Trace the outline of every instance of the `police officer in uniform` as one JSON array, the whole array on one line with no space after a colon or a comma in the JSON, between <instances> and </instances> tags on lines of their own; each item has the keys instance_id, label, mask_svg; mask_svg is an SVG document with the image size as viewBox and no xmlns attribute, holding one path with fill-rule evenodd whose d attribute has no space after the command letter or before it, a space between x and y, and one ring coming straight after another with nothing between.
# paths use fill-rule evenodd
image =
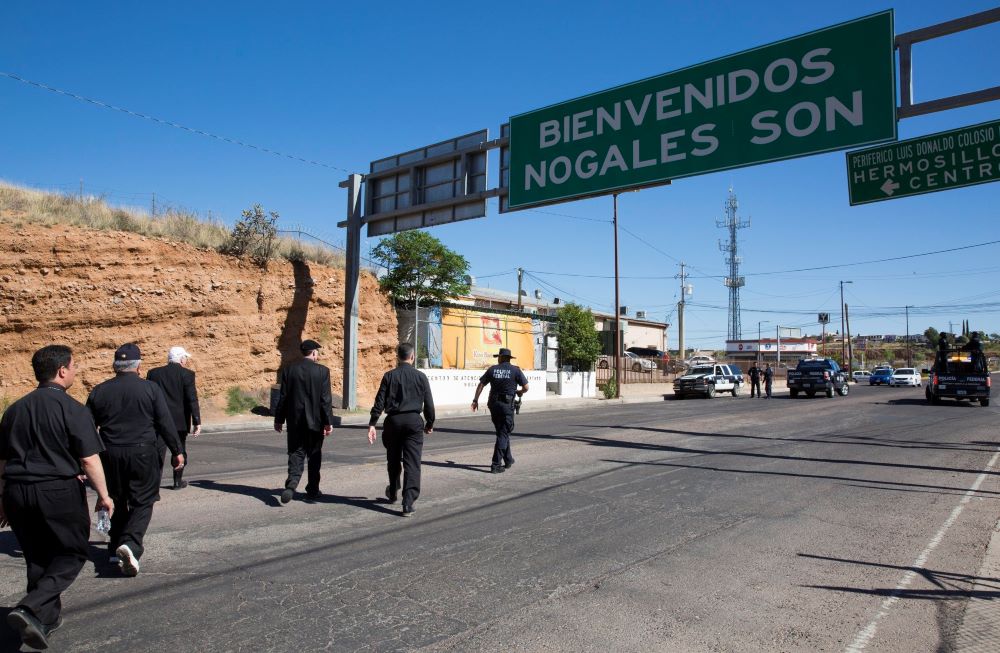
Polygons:
<instances>
[{"instance_id":1,"label":"police officer in uniform","mask_svg":"<svg viewBox=\"0 0 1000 653\"><path fill-rule=\"evenodd\" d=\"M182 453L185 457L185 467L189 464L189 458L186 449L186 441L189 433L194 437L199 437L201 430L201 419L194 372L188 368L192 356L182 347L175 346L169 349L167 365L149 371L147 378L161 387L164 393L170 413L176 427ZM183 480L184 467L173 472L173 490L180 490L187 486L187 482ZM162 464L164 448L161 443L158 455Z\"/></svg>"},{"instance_id":2,"label":"police officer in uniform","mask_svg":"<svg viewBox=\"0 0 1000 653\"><path fill-rule=\"evenodd\" d=\"M139 560L144 552L143 539L150 522L161 476L161 460L158 453L157 437L161 438L173 455L173 468L179 471L184 465L184 457L175 426L160 386L139 376L141 354L137 345L131 343L120 346L115 352L113 368L116 376L94 387L89 396L87 403L106 448L102 456L110 494L119 508L112 517L109 535L109 555L112 561L116 560L125 576L136 576L139 571Z\"/></svg>"},{"instance_id":3,"label":"police officer in uniform","mask_svg":"<svg viewBox=\"0 0 1000 653\"><path fill-rule=\"evenodd\" d=\"M762 372L754 361L748 371L748 375L751 383L751 388L750 397L762 398L761 387L761 380Z\"/></svg>"},{"instance_id":4,"label":"police officer in uniform","mask_svg":"<svg viewBox=\"0 0 1000 653\"><path fill-rule=\"evenodd\" d=\"M402 343L397 348L397 367L383 376L371 413L368 434L369 442L374 443L377 434L375 426L382 412L388 414L383 425L383 444L386 450L389 483L385 489L386 497L391 504L396 502L400 485L400 474L403 470L402 499L402 516L411 516L414 511L414 503L420 493L420 476L422 448L425 434L432 434L435 417L435 411L430 385L426 375L414 367L414 346L409 343Z\"/></svg>"},{"instance_id":5,"label":"police officer in uniform","mask_svg":"<svg viewBox=\"0 0 1000 653\"><path fill-rule=\"evenodd\" d=\"M765 369L762 373L766 395L767 399L772 397L772 389L773 385L774 371L768 362Z\"/></svg>"},{"instance_id":6,"label":"police officer in uniform","mask_svg":"<svg viewBox=\"0 0 1000 653\"><path fill-rule=\"evenodd\" d=\"M308 461L308 475L306 489L307 498L316 500L321 494L319 487L323 440L332 433L332 398L329 368L318 363L320 344L313 340L304 340L299 347L304 359L283 369L280 378L280 394L275 410L274 430L280 433L287 420L288 474L281 497L282 505L290 502L301 479L304 467Z\"/></svg>"},{"instance_id":7,"label":"police officer in uniform","mask_svg":"<svg viewBox=\"0 0 1000 653\"><path fill-rule=\"evenodd\" d=\"M481 378L471 405L473 411L478 410L478 400L486 385L491 385L487 404L496 433L496 441L491 466L491 473L502 473L511 467L515 462L510 449L510 437L514 428L514 398L521 395L528 390L528 381L520 368L509 363L514 358L508 348L501 348L495 357L499 362L487 370Z\"/></svg>"},{"instance_id":8,"label":"police officer in uniform","mask_svg":"<svg viewBox=\"0 0 1000 653\"><path fill-rule=\"evenodd\" d=\"M70 348L62 345L49 345L35 352L31 361L39 387L9 406L0 421L0 528L10 525L22 550L27 572L27 594L7 616L7 623L19 632L24 643L36 649L48 648L48 635L62 624L60 595L71 585L86 562L90 522L87 509L85 487L77 476L85 473L98 494L97 507L114 514L114 503L109 495L99 454L104 449L87 409L65 392L75 380L76 364Z\"/></svg>"}]
</instances>

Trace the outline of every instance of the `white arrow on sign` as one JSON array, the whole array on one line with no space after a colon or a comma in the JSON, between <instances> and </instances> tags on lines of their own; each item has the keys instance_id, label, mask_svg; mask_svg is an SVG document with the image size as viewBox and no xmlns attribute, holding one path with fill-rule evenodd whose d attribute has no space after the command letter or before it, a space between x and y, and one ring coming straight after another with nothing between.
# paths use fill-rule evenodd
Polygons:
<instances>
[{"instance_id":1,"label":"white arrow on sign","mask_svg":"<svg viewBox=\"0 0 1000 653\"><path fill-rule=\"evenodd\" d=\"M899 188L901 184L895 182L890 178L879 188L888 196L892 196L895 190Z\"/></svg>"}]
</instances>

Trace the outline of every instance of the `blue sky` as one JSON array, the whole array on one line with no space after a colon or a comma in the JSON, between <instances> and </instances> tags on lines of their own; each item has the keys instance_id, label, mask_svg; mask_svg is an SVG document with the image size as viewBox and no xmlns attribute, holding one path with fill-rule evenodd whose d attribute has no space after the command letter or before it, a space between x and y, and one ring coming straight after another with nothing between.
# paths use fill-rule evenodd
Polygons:
<instances>
[{"instance_id":1,"label":"blue sky","mask_svg":"<svg viewBox=\"0 0 1000 653\"><path fill-rule=\"evenodd\" d=\"M0 179L74 193L83 178L85 192L106 195L111 202L148 207L154 191L159 204L183 207L230 222L254 202L279 212L285 225L300 224L340 242L346 199L338 184L348 171L365 172L372 160L486 127L495 136L500 124L515 114L803 33L892 7L881 3L726 2L290 3L41 3L12 0L0 5L0 70L194 128L326 164L312 165L199 136L0 78ZM678 259L690 264L694 295L686 317L688 346L721 347L725 338L728 295L717 275L726 274L716 223L731 185L753 227L739 232L747 284L742 293L744 337L756 337L758 319L818 332L813 312L830 311L838 329L838 280L852 280L845 293L855 333L904 333L903 305L911 305L911 331L971 319L972 327L1000 333L1000 291L996 290L1000 244L955 253L820 271L760 275L824 264L874 260L998 240L999 183L851 208L842 151L679 180L673 185L620 196L621 272L622 280L622 304L675 323ZM613 302L610 196L500 216L492 204L488 218L435 228L431 233L467 257L480 284L514 291L516 266L533 272L526 287L609 311ZM1000 25L915 46L915 93L918 100L1000 84L996 53ZM993 7L989 1L919 2L895 5L897 34ZM1000 102L899 121L900 139L998 119Z\"/></svg>"}]
</instances>

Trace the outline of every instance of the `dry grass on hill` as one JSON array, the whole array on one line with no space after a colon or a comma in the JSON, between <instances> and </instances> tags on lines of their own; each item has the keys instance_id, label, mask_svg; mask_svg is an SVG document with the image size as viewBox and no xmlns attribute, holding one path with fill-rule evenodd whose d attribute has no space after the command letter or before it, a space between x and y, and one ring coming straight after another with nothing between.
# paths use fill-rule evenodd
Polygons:
<instances>
[{"instance_id":1,"label":"dry grass on hill","mask_svg":"<svg viewBox=\"0 0 1000 653\"><path fill-rule=\"evenodd\" d=\"M193 213L171 209L155 217L140 209L128 207L112 207L100 198L66 195L31 189L0 181L0 221L17 226L21 223L40 225L70 225L98 230L117 230L189 244L195 247L221 251L230 238L231 230L220 222L203 220ZM303 260L335 267L344 265L344 258L341 252L321 245L306 243L290 238L279 238L275 256L291 260Z\"/></svg>"}]
</instances>

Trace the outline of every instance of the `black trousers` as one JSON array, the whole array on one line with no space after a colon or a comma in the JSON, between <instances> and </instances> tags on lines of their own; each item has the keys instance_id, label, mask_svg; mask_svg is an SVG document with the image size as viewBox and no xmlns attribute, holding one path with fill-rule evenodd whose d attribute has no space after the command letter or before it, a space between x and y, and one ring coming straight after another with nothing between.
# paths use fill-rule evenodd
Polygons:
<instances>
[{"instance_id":1,"label":"black trousers","mask_svg":"<svg viewBox=\"0 0 1000 653\"><path fill-rule=\"evenodd\" d=\"M759 379L755 380L751 380L751 389L750 396L752 397L756 396L758 397L762 396L761 389L761 384Z\"/></svg>"},{"instance_id":2,"label":"black trousers","mask_svg":"<svg viewBox=\"0 0 1000 653\"><path fill-rule=\"evenodd\" d=\"M305 465L308 472L306 488L306 493L314 493L319 491L321 460L322 462L322 447L324 439L322 431L301 430L289 428L287 432L288 474L285 484L286 489L295 490L299 485Z\"/></svg>"},{"instance_id":3,"label":"black trousers","mask_svg":"<svg viewBox=\"0 0 1000 653\"><path fill-rule=\"evenodd\" d=\"M61 610L61 593L70 587L88 559L87 553L90 522L84 485L75 478L31 483L7 482L3 499L4 510L23 553L27 575L27 595L17 604L27 609L44 624L51 625L57 621Z\"/></svg>"},{"instance_id":4,"label":"black trousers","mask_svg":"<svg viewBox=\"0 0 1000 653\"><path fill-rule=\"evenodd\" d=\"M402 503L404 507L412 507L420 493L421 458L424 439L424 422L418 413L405 413L386 417L384 424L382 438L383 444L386 450L390 495L400 489L400 473L403 472Z\"/></svg>"},{"instance_id":5,"label":"black trousers","mask_svg":"<svg viewBox=\"0 0 1000 653\"><path fill-rule=\"evenodd\" d=\"M159 483L162 470L162 462L156 446L152 444L148 446L128 447L109 446L101 455L109 493L115 504L109 535L109 554L113 556L120 545L127 545L137 559L144 553L143 540L151 520L154 504L158 497Z\"/></svg>"},{"instance_id":6,"label":"black trousers","mask_svg":"<svg viewBox=\"0 0 1000 653\"><path fill-rule=\"evenodd\" d=\"M181 480L188 463L188 453L186 449L186 442L188 435L188 430L177 431L178 439L180 443L180 453L184 455L185 459L185 466L180 470L172 470L172 456L167 455L168 451L166 446L161 439L157 439L157 447L160 464L160 480L162 483L162 475L164 466L171 468L175 485Z\"/></svg>"},{"instance_id":7,"label":"black trousers","mask_svg":"<svg viewBox=\"0 0 1000 653\"><path fill-rule=\"evenodd\" d=\"M513 404L508 402L490 402L488 406L496 434L496 441L491 464L494 468L504 464L508 466L514 464L514 459L511 453L510 438L514 428L514 411Z\"/></svg>"},{"instance_id":8,"label":"black trousers","mask_svg":"<svg viewBox=\"0 0 1000 653\"><path fill-rule=\"evenodd\" d=\"M772 381L765 380L765 392L767 397L770 398L772 395L772 385L773 385Z\"/></svg>"}]
</instances>

